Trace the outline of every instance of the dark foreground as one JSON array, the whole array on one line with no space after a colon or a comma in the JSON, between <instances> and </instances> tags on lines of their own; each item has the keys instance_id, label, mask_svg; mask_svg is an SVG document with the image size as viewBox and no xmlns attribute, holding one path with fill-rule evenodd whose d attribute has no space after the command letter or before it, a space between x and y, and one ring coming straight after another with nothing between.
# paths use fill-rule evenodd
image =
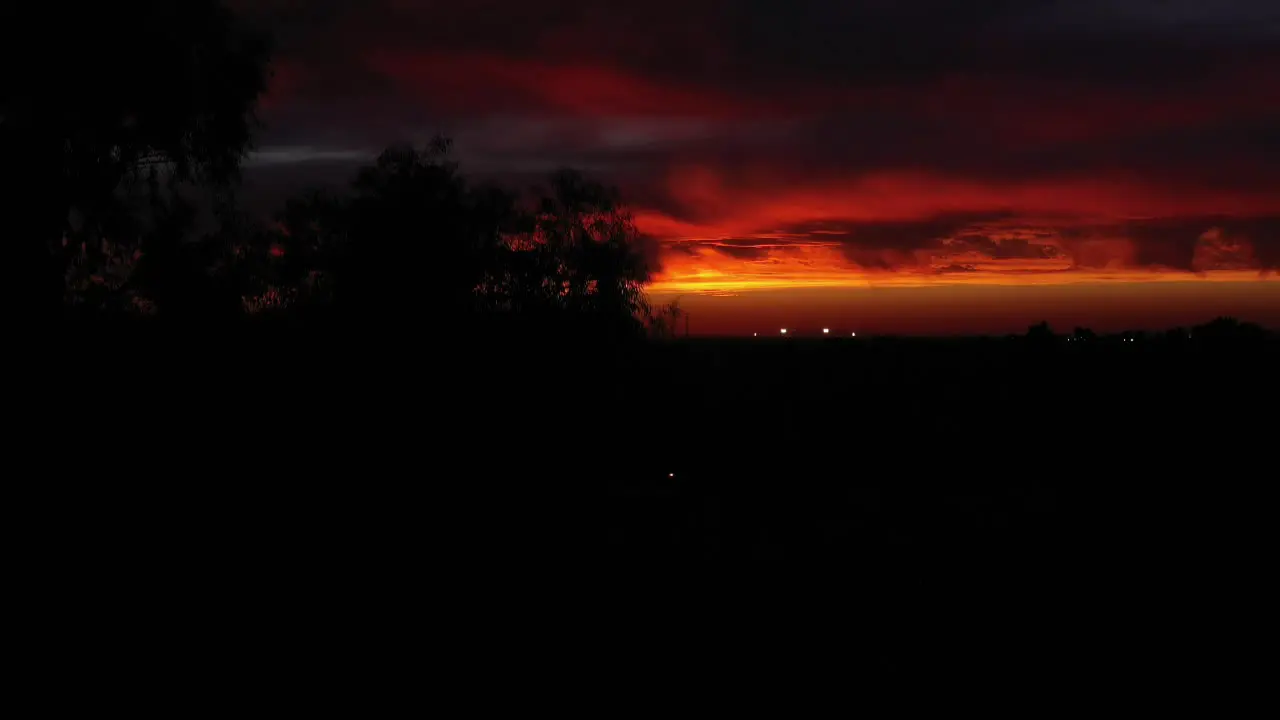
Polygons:
<instances>
[{"instance_id":1,"label":"dark foreground","mask_svg":"<svg viewBox=\"0 0 1280 720\"><path fill-rule=\"evenodd\" d=\"M585 677L644 678L658 661L665 672L767 672L778 663L814 679L875 671L914 679L930 673L1012 682L1080 674L1092 684L1159 678L1247 677L1257 665L1245 660L1273 557L1277 410L1277 343L1099 343L1087 347L1008 341L695 342L618 347L381 341L271 333L252 337L145 340L98 355L48 350L17 433L35 460L10 487L13 522L25 528L24 555L51 588L39 601L60 609L76 632L101 634L103 654L134 646L130 629L157 622L173 629L154 653L206 642L211 656L232 651L239 672L305 684L327 676L395 683L426 647L448 647L447 677L507 672L530 680L563 652Z\"/></svg>"}]
</instances>

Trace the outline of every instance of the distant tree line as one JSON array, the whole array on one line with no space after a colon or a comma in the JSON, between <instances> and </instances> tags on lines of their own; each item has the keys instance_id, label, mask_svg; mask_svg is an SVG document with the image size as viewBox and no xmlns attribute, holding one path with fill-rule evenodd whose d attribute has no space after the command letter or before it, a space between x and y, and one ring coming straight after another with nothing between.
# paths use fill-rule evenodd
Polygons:
<instances>
[{"instance_id":1,"label":"distant tree line","mask_svg":"<svg viewBox=\"0 0 1280 720\"><path fill-rule=\"evenodd\" d=\"M1218 342L1223 341L1261 341L1268 337L1268 331L1258 324L1240 321L1236 318L1223 316L1190 328L1179 327L1170 329L1160 334L1153 335L1140 331L1129 331L1115 335L1112 339L1134 342L1141 340L1156 340L1175 343L1190 341ZM1036 343L1045 344L1067 341L1085 345L1104 341L1109 338L1100 336L1090 328L1076 327L1069 335L1057 335L1046 320L1028 327L1025 339Z\"/></svg>"}]
</instances>

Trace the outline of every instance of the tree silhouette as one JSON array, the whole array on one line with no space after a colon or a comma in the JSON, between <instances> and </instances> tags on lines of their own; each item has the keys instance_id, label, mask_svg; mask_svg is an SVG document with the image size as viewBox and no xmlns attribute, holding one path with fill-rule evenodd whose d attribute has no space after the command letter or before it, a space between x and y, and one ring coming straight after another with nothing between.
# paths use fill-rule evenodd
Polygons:
<instances>
[{"instance_id":1,"label":"tree silhouette","mask_svg":"<svg viewBox=\"0 0 1280 720\"><path fill-rule=\"evenodd\" d=\"M347 311L393 315L428 312L434 316L455 317L475 309L477 292L505 232L515 229L514 198L494 188L472 189L449 157L450 141L438 138L422 151L409 146L393 146L382 153L373 166L361 170L352 185L353 196L343 205L310 208L325 214L316 225L329 237L342 236L334 245L336 269L336 299Z\"/></svg>"},{"instance_id":2,"label":"tree silhouette","mask_svg":"<svg viewBox=\"0 0 1280 720\"><path fill-rule=\"evenodd\" d=\"M1047 321L1043 321L1035 325L1029 327L1026 335L1027 339L1036 342L1050 342L1055 339L1055 335Z\"/></svg>"},{"instance_id":3,"label":"tree silhouette","mask_svg":"<svg viewBox=\"0 0 1280 720\"><path fill-rule=\"evenodd\" d=\"M39 4L25 21L4 24L25 34L20 42L6 42L0 113L0 148L6 160L0 174L16 190L11 241L31 283L25 300L47 312L62 305L65 271L72 255L96 252L104 240L114 248L137 243L148 228L138 225L138 216L149 208L138 197L174 194L184 184L224 190L236 180L241 159L250 146L255 123L252 107L265 88L268 47L266 37L247 28L217 0L125 0L109 3L77 4L74 9L58 1ZM182 210L172 209L151 238L154 242L175 242L183 236L172 225ZM56 55L58 59L36 72L29 59L19 56L33 46ZM176 259L178 254L160 252L160 257Z\"/></svg>"},{"instance_id":4,"label":"tree silhouette","mask_svg":"<svg viewBox=\"0 0 1280 720\"><path fill-rule=\"evenodd\" d=\"M549 187L527 203L498 186L472 186L449 156L450 141L439 138L421 150L405 145L392 146L357 174L348 196L309 195L290 201L281 215L270 253L243 251L236 255L245 264L240 285L260 294L268 287L292 287L289 298L309 295L313 303L328 303L341 316L401 321L492 325L537 332L553 326L622 334L642 332L652 313L642 289L651 272L644 242L616 191L568 169L551 176ZM332 289L332 293L296 293L299 283L318 281ZM276 282L247 282L270 275ZM251 249L253 241L241 240L236 245Z\"/></svg>"},{"instance_id":5,"label":"tree silhouette","mask_svg":"<svg viewBox=\"0 0 1280 720\"><path fill-rule=\"evenodd\" d=\"M615 191L572 170L561 170L552 176L549 191L544 192L532 216L531 230L506 237L484 289L490 306L539 315L572 318L574 322L604 323L621 332L637 332L649 308L642 287L650 277L650 265L643 252L642 241L631 215Z\"/></svg>"},{"instance_id":6,"label":"tree silhouette","mask_svg":"<svg viewBox=\"0 0 1280 720\"><path fill-rule=\"evenodd\" d=\"M1205 341L1255 341L1265 339L1266 331L1260 326L1253 323L1242 322L1234 317L1218 317L1211 321L1193 328L1191 335L1193 339Z\"/></svg>"},{"instance_id":7,"label":"tree silhouette","mask_svg":"<svg viewBox=\"0 0 1280 720\"><path fill-rule=\"evenodd\" d=\"M150 227L141 237L137 263L131 282L135 295L154 305L154 312L162 318L186 321L229 320L240 314L240 301L234 287L229 284L225 275L212 272L218 262L219 248L208 238L192 237L196 213L195 206L179 197L153 203Z\"/></svg>"},{"instance_id":8,"label":"tree silhouette","mask_svg":"<svg viewBox=\"0 0 1280 720\"><path fill-rule=\"evenodd\" d=\"M680 328L680 320L686 313L677 300L668 304L651 308L647 314L647 327L649 336L655 339L673 339L679 336Z\"/></svg>"},{"instance_id":9,"label":"tree silhouette","mask_svg":"<svg viewBox=\"0 0 1280 720\"><path fill-rule=\"evenodd\" d=\"M233 207L226 207L219 210L217 229L201 238L199 242L187 243L192 255L200 257L202 273L213 281L208 286L218 293L219 314L254 315L264 312L295 311L312 300L312 286L319 287L324 283L307 283L313 274L306 254L285 252L291 239L283 223L269 225Z\"/></svg>"}]
</instances>

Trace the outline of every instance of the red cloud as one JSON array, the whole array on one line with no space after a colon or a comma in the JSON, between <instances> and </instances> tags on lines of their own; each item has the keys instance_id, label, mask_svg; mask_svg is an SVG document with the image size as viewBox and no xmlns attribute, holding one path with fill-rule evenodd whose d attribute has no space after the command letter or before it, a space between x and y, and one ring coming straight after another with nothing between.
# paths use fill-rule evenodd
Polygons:
<instances>
[{"instance_id":1,"label":"red cloud","mask_svg":"<svg viewBox=\"0 0 1280 720\"><path fill-rule=\"evenodd\" d=\"M637 213L637 223L644 232L675 243L682 252L669 254L661 287L737 291L749 288L886 282L881 272L896 271L899 281L919 283L924 276L946 275L948 282L1036 283L1094 276L1133 280L1186 271L1235 272L1254 278L1261 267L1247 238L1206 227L1194 252L1178 250L1180 239L1174 231L1131 234L1130 227L1145 217L1187 217L1220 214L1259 215L1275 206L1271 196L1167 187L1130 178L997 183L920 173L882 173L845 181L807 184L769 183L768 173L751 173L752 181L733 183L709 167L691 167L672 173L667 188L684 217L645 208ZM1163 265L1151 262L1158 257L1169 258ZM1081 225L1098 229L1079 233ZM962 267L966 273L947 272Z\"/></svg>"},{"instance_id":2,"label":"red cloud","mask_svg":"<svg viewBox=\"0 0 1280 720\"><path fill-rule=\"evenodd\" d=\"M1029 215L1060 215L1118 219L1169 215L1260 214L1275 209L1275 198L1268 192L1244 193L1195 188L1166 187L1134 178L1015 181L984 181L919 172L880 172L846 180L822 181L803 185L781 177L774 183L767 169L749 173L752 182L731 184L726 177L712 168L703 166L678 168L671 173L667 185L671 198L697 220L660 220L648 213L645 219L665 225L653 229L656 235L680 227L682 234L715 237L735 236L769 231L788 224L827 221L921 220L942 214L1009 211Z\"/></svg>"},{"instance_id":3,"label":"red cloud","mask_svg":"<svg viewBox=\"0 0 1280 720\"><path fill-rule=\"evenodd\" d=\"M1254 269L1260 267L1252 243L1246 238L1230 235L1222 228L1215 227L1206 231L1197 241L1192 260L1192 268L1197 272L1207 272L1221 270L1233 270Z\"/></svg>"},{"instance_id":4,"label":"red cloud","mask_svg":"<svg viewBox=\"0 0 1280 720\"><path fill-rule=\"evenodd\" d=\"M664 84L617 68L583 63L551 63L494 55L471 54L441 55L374 52L367 60L370 67L401 84L426 101L437 103L449 112L480 112L505 111L599 117L640 116L719 118L739 117L755 109L750 103L707 89Z\"/></svg>"},{"instance_id":5,"label":"red cloud","mask_svg":"<svg viewBox=\"0 0 1280 720\"><path fill-rule=\"evenodd\" d=\"M1221 69L1193 84L1120 89L1085 83L1046 83L1012 77L949 76L930 86L893 93L892 101L900 107L909 107L913 113L947 120L962 128L984 130L1000 140L1001 147L1040 146L1139 136L1165 130L1206 126L1225 119L1262 116L1280 111L1280 97L1270 90L1269 79L1280 69L1273 60L1270 65L1254 63Z\"/></svg>"}]
</instances>

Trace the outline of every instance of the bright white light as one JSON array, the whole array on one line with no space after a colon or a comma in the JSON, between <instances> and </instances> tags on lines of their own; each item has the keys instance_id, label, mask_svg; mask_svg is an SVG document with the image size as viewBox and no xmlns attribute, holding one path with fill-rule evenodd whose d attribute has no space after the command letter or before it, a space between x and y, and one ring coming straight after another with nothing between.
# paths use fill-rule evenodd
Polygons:
<instances>
[{"instance_id":1,"label":"bright white light","mask_svg":"<svg viewBox=\"0 0 1280 720\"><path fill-rule=\"evenodd\" d=\"M782 328L784 329L781 329L781 334L785 335L788 332L786 328Z\"/></svg>"},{"instance_id":2,"label":"bright white light","mask_svg":"<svg viewBox=\"0 0 1280 720\"><path fill-rule=\"evenodd\" d=\"M753 337L758 337L758 333L753 333Z\"/></svg>"},{"instance_id":3,"label":"bright white light","mask_svg":"<svg viewBox=\"0 0 1280 720\"><path fill-rule=\"evenodd\" d=\"M831 331L827 328L824 328L823 331L824 334L829 334L830 332Z\"/></svg>"},{"instance_id":4,"label":"bright white light","mask_svg":"<svg viewBox=\"0 0 1280 720\"><path fill-rule=\"evenodd\" d=\"M670 478L674 478L674 473L669 473L668 477Z\"/></svg>"},{"instance_id":5,"label":"bright white light","mask_svg":"<svg viewBox=\"0 0 1280 720\"><path fill-rule=\"evenodd\" d=\"M850 335L853 337L857 337L857 336L856 332L855 332Z\"/></svg>"}]
</instances>

